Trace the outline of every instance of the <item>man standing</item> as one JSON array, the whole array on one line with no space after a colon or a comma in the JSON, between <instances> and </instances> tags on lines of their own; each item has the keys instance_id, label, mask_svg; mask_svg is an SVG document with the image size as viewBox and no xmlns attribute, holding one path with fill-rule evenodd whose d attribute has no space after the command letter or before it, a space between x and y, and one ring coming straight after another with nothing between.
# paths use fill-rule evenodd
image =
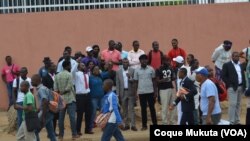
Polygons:
<instances>
[{"instance_id":1,"label":"man standing","mask_svg":"<svg viewBox=\"0 0 250 141\"><path fill-rule=\"evenodd\" d=\"M122 47L122 43L120 42L119 41L116 45L116 50L118 50L121 54L121 59L124 59L128 57L128 52L123 50Z\"/></svg>"},{"instance_id":2,"label":"man standing","mask_svg":"<svg viewBox=\"0 0 250 141\"><path fill-rule=\"evenodd\" d=\"M2 72L2 79L5 84L6 84L7 88L8 95L9 101L9 107L14 103L13 98L13 83L14 79L18 76L19 70L19 66L16 66L18 65L12 63L12 58L11 56L7 56L5 57L6 65L3 67Z\"/></svg>"},{"instance_id":3,"label":"man standing","mask_svg":"<svg viewBox=\"0 0 250 141\"><path fill-rule=\"evenodd\" d=\"M132 68L135 69L141 66L140 65L139 57L144 54L146 53L142 50L138 48L140 47L139 41L135 40L134 42L133 40L133 50L129 51L128 56L129 63Z\"/></svg>"},{"instance_id":4,"label":"man standing","mask_svg":"<svg viewBox=\"0 0 250 141\"><path fill-rule=\"evenodd\" d=\"M139 97L141 109L142 125L141 131L142 130L147 130L147 105L148 105L150 110L151 116L151 118L153 125L157 125L157 121L155 108L154 105L156 96L157 98L157 93L155 83L155 73L154 69L150 66L146 65L148 64L148 59L147 55L144 54L139 57L139 58L141 65L142 66L136 69L134 74L135 86L135 90L137 90L137 93Z\"/></svg>"},{"instance_id":5,"label":"man standing","mask_svg":"<svg viewBox=\"0 0 250 141\"><path fill-rule=\"evenodd\" d=\"M231 53L232 42L227 40L225 40L223 44L222 43L219 47L218 46L215 50L212 55L212 60L215 64L215 77L219 80L221 81L222 77L221 79L222 68L223 64L230 61L232 52Z\"/></svg>"},{"instance_id":6,"label":"man standing","mask_svg":"<svg viewBox=\"0 0 250 141\"><path fill-rule=\"evenodd\" d=\"M68 61L64 61L62 64L64 70L58 74L56 75L54 85L54 90L58 92L62 97L64 100L66 104L66 108L64 110L60 111L59 112L59 139L62 140L63 140L64 132L64 122L66 111L67 110L70 120L71 129L72 133L72 139L75 139L80 137L81 136L77 135L76 126L75 116L76 106L75 101L76 103L75 96L72 80L73 82L72 75L70 72L71 68L71 63Z\"/></svg>"},{"instance_id":7,"label":"man standing","mask_svg":"<svg viewBox=\"0 0 250 141\"><path fill-rule=\"evenodd\" d=\"M121 59L121 55L120 52L115 49L116 44L115 43L113 40L110 40L109 43L109 48L105 50L103 50L101 54L101 58L102 62L111 62L113 63L113 67L112 70L117 71L119 68L120 63Z\"/></svg>"},{"instance_id":8,"label":"man standing","mask_svg":"<svg viewBox=\"0 0 250 141\"><path fill-rule=\"evenodd\" d=\"M54 114L48 110L48 106L49 102L51 99L50 94L51 96L51 91L47 88L41 83L41 77L38 75L40 74L36 74L32 76L31 81L33 87L36 87L37 91L37 95L38 101L35 101L40 103L40 107L39 108L40 110L39 115L41 120L41 124L45 126L47 131L48 137L50 140L51 141L56 141L56 136L54 131L53 122ZM37 141L40 141L39 134L40 130L37 130L36 133Z\"/></svg>"},{"instance_id":9,"label":"man standing","mask_svg":"<svg viewBox=\"0 0 250 141\"><path fill-rule=\"evenodd\" d=\"M169 111L169 113L168 114L168 109L169 105L171 105L175 98L176 97L174 91L175 81L176 77L174 72L172 68L170 62L172 61L167 56L163 56L162 60L163 62L162 66L160 66L160 68L156 70L156 81L158 84L158 89L160 97L162 110L162 124L165 125L175 125L175 121L174 119L175 115L175 111ZM169 123L168 121L169 118Z\"/></svg>"},{"instance_id":10,"label":"man standing","mask_svg":"<svg viewBox=\"0 0 250 141\"><path fill-rule=\"evenodd\" d=\"M76 94L77 118L77 123L76 128L78 135L82 135L81 131L83 115L85 112L85 133L88 134L93 134L91 124L90 125L91 119L91 110L92 112L91 105L91 101L89 91L90 93L89 82L89 75L88 75L86 66L82 63L81 62L78 66L78 71L74 73L75 77L75 84Z\"/></svg>"},{"instance_id":11,"label":"man standing","mask_svg":"<svg viewBox=\"0 0 250 141\"><path fill-rule=\"evenodd\" d=\"M151 65L155 70L159 68L161 66L162 62L163 55L162 51L159 50L159 43L156 41L155 40L152 44L152 46L153 50L150 51L148 55L149 59L149 65Z\"/></svg>"},{"instance_id":12,"label":"man standing","mask_svg":"<svg viewBox=\"0 0 250 141\"><path fill-rule=\"evenodd\" d=\"M135 95L133 83L134 69L133 70L130 66L129 68L129 62L127 58L124 58L122 62L123 65L122 66L116 73L116 91L122 104L121 103L122 107L123 115L125 126L124 130L126 130L130 129L130 123L131 125L131 130L136 131L137 131L136 125L135 122L135 115L134 104L136 99L136 95Z\"/></svg>"},{"instance_id":13,"label":"man standing","mask_svg":"<svg viewBox=\"0 0 250 141\"><path fill-rule=\"evenodd\" d=\"M22 67L20 70L20 77L19 77L15 79L14 78L13 85L13 96L15 103L15 108L17 111L18 126L19 128L22 122L22 117L23 109L19 109L18 107L23 105L24 98L24 94L21 90L20 88L20 84L24 81L25 81L29 82L30 86L29 84L30 87L29 87L32 92L33 88L31 84L31 80L28 76L27 78L28 71L26 67Z\"/></svg>"},{"instance_id":14,"label":"man standing","mask_svg":"<svg viewBox=\"0 0 250 141\"><path fill-rule=\"evenodd\" d=\"M180 48L178 45L178 40L176 39L172 39L172 40L171 44L172 42L172 47L173 47L167 54L168 58L169 56L172 61L174 57L175 58L178 56L180 56L185 59L185 58L186 58L186 51L185 53L184 49ZM175 61L173 61L171 62L173 69L174 67L175 69L176 65ZM184 61L183 63L185 64L185 60Z\"/></svg>"},{"instance_id":15,"label":"man standing","mask_svg":"<svg viewBox=\"0 0 250 141\"><path fill-rule=\"evenodd\" d=\"M75 60L71 58L70 53L70 52L66 50L65 52L64 50L64 59L61 60L58 64L57 69L57 73L59 73L63 71L64 70L62 65L64 61L69 61L71 64L71 68L70 72L71 72L75 69L76 69L78 64Z\"/></svg>"},{"instance_id":16,"label":"man standing","mask_svg":"<svg viewBox=\"0 0 250 141\"><path fill-rule=\"evenodd\" d=\"M195 72L196 72L196 79L201 85L201 90L200 95L201 97L200 102L200 106L202 113L202 124L205 125L212 125L210 124L216 125L218 124L221 118L221 110L219 101L217 88L213 82L209 79L208 78L209 73L207 69L203 67L199 67Z\"/></svg>"},{"instance_id":17,"label":"man standing","mask_svg":"<svg viewBox=\"0 0 250 141\"><path fill-rule=\"evenodd\" d=\"M245 89L246 85L245 80L244 70L242 66L239 61L239 53L237 52L233 52L232 55L232 60L224 64L222 68L222 79L226 85L227 90L228 94L229 102L229 107L228 111L229 119L230 124L235 125L240 124L240 109L242 94Z\"/></svg>"},{"instance_id":18,"label":"man standing","mask_svg":"<svg viewBox=\"0 0 250 141\"><path fill-rule=\"evenodd\" d=\"M43 64L44 62L44 66L39 69L39 74L41 78L46 76L48 73L48 67L50 66L51 62L50 58L48 57L44 57Z\"/></svg>"}]
</instances>

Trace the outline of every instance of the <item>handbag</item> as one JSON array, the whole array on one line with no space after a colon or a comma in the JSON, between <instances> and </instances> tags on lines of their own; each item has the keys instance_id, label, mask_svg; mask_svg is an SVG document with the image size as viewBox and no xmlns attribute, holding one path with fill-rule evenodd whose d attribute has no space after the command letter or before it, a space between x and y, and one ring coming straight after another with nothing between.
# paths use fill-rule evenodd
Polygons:
<instances>
[{"instance_id":1,"label":"handbag","mask_svg":"<svg viewBox=\"0 0 250 141\"><path fill-rule=\"evenodd\" d=\"M113 111L112 111L105 113L101 113L96 117L95 122L97 126L98 127L102 129L105 128L106 125Z\"/></svg>"},{"instance_id":2,"label":"handbag","mask_svg":"<svg viewBox=\"0 0 250 141\"><path fill-rule=\"evenodd\" d=\"M40 121L38 117L38 113L35 111L31 111L33 112L26 112L25 115L25 119L27 130L27 131L31 132L35 130L39 130L41 127Z\"/></svg>"}]
</instances>

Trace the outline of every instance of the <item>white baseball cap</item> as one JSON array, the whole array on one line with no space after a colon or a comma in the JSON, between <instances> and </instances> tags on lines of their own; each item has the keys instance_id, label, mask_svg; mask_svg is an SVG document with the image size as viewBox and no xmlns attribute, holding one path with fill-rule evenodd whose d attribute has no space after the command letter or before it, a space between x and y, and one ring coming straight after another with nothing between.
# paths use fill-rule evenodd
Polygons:
<instances>
[{"instance_id":1,"label":"white baseball cap","mask_svg":"<svg viewBox=\"0 0 250 141\"><path fill-rule=\"evenodd\" d=\"M184 63L184 60L182 56L178 56L175 58L173 58L173 61L180 63Z\"/></svg>"},{"instance_id":2,"label":"white baseball cap","mask_svg":"<svg viewBox=\"0 0 250 141\"><path fill-rule=\"evenodd\" d=\"M89 47L86 47L86 51L89 52L93 50L91 46L87 46Z\"/></svg>"}]
</instances>

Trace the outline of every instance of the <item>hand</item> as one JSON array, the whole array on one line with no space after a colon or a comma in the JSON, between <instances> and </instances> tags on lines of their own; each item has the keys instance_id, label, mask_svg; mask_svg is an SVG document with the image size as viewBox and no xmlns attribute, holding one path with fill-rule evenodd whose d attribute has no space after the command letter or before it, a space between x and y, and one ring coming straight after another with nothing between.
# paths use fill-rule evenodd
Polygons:
<instances>
[{"instance_id":1,"label":"hand","mask_svg":"<svg viewBox=\"0 0 250 141\"><path fill-rule=\"evenodd\" d=\"M124 125L125 124L121 123L117 126L121 129L124 129Z\"/></svg>"},{"instance_id":2,"label":"hand","mask_svg":"<svg viewBox=\"0 0 250 141\"><path fill-rule=\"evenodd\" d=\"M128 73L126 73L126 74L128 78L129 80L130 78L132 76Z\"/></svg>"},{"instance_id":3,"label":"hand","mask_svg":"<svg viewBox=\"0 0 250 141\"><path fill-rule=\"evenodd\" d=\"M17 109L22 109L22 106L17 104L14 104L14 109L19 110Z\"/></svg>"},{"instance_id":4,"label":"hand","mask_svg":"<svg viewBox=\"0 0 250 141\"><path fill-rule=\"evenodd\" d=\"M169 109L171 112L174 108L174 106L172 105L171 106L170 104Z\"/></svg>"},{"instance_id":5,"label":"hand","mask_svg":"<svg viewBox=\"0 0 250 141\"><path fill-rule=\"evenodd\" d=\"M207 116L206 119L206 125L212 125L213 123L211 117L212 116Z\"/></svg>"}]
</instances>

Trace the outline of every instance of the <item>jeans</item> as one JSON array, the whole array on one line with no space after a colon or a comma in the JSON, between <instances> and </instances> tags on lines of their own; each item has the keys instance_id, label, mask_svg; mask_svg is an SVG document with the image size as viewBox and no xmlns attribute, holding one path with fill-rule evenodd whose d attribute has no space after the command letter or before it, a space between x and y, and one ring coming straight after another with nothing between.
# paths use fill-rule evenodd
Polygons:
<instances>
[{"instance_id":1,"label":"jeans","mask_svg":"<svg viewBox=\"0 0 250 141\"><path fill-rule=\"evenodd\" d=\"M53 123L54 114L50 112L48 112L46 113L46 117L45 126L48 134L48 138L51 140L49 141L57 141L54 130ZM34 133L36 133L37 141L40 141L39 134L39 132L42 130L39 130Z\"/></svg>"},{"instance_id":2,"label":"jeans","mask_svg":"<svg viewBox=\"0 0 250 141\"><path fill-rule=\"evenodd\" d=\"M156 111L154 105L155 101L154 100L153 93L148 93L150 94L140 94L139 96L141 109L142 123L142 127L147 127L147 105L148 105L150 110L151 118L153 125L157 125Z\"/></svg>"},{"instance_id":3,"label":"jeans","mask_svg":"<svg viewBox=\"0 0 250 141\"><path fill-rule=\"evenodd\" d=\"M23 120L22 116L23 110L22 109L18 109L17 112L17 121L18 129L21 125ZM18 102L15 104L23 106L23 102Z\"/></svg>"},{"instance_id":4,"label":"jeans","mask_svg":"<svg viewBox=\"0 0 250 141\"><path fill-rule=\"evenodd\" d=\"M212 115L211 116L213 124L214 125L218 125L218 124L220 121L221 117L221 113L216 114ZM206 119L207 115L203 115L205 116L202 116L202 125L206 125Z\"/></svg>"},{"instance_id":5,"label":"jeans","mask_svg":"<svg viewBox=\"0 0 250 141\"><path fill-rule=\"evenodd\" d=\"M13 92L12 94L13 90L13 82L9 82L7 83L7 87L9 102L9 107L14 104L12 103L14 102L13 99L13 94L12 96Z\"/></svg>"},{"instance_id":6,"label":"jeans","mask_svg":"<svg viewBox=\"0 0 250 141\"><path fill-rule=\"evenodd\" d=\"M107 123L105 129L104 127L103 133L101 139L101 141L110 141L112 136L114 136L116 140L117 141L125 141L125 140L119 128L117 123Z\"/></svg>"},{"instance_id":7,"label":"jeans","mask_svg":"<svg viewBox=\"0 0 250 141\"><path fill-rule=\"evenodd\" d=\"M196 109L193 111L194 121L194 125L199 125L200 121L199 120L199 113L198 109Z\"/></svg>"},{"instance_id":8,"label":"jeans","mask_svg":"<svg viewBox=\"0 0 250 141\"><path fill-rule=\"evenodd\" d=\"M65 109L60 111L59 114L59 136L62 137L64 136L64 122L66 111L66 109L69 116L70 122L71 127L72 135L73 136L77 135L76 128L76 122L75 118L76 119L75 115L76 109L76 103L74 102L67 104Z\"/></svg>"},{"instance_id":9,"label":"jeans","mask_svg":"<svg viewBox=\"0 0 250 141\"><path fill-rule=\"evenodd\" d=\"M247 108L246 121L246 125L250 125L250 108Z\"/></svg>"},{"instance_id":10,"label":"jeans","mask_svg":"<svg viewBox=\"0 0 250 141\"><path fill-rule=\"evenodd\" d=\"M102 99L100 98L91 98L91 107L92 105L91 119L90 127L93 128L94 126L94 122L96 115L96 113L97 109L101 110L102 106Z\"/></svg>"}]
</instances>

